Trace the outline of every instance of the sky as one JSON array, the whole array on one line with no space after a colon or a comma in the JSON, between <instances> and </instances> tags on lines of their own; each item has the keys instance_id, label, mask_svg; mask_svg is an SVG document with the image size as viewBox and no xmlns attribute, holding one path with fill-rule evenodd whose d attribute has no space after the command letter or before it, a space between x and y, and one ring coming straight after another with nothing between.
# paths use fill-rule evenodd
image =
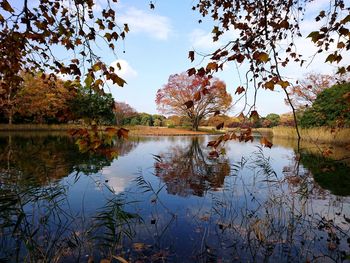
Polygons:
<instances>
[{"instance_id":1,"label":"sky","mask_svg":"<svg viewBox=\"0 0 350 263\"><path fill-rule=\"evenodd\" d=\"M128 103L139 112L145 112L153 114L158 113L155 99L157 90L166 84L170 75L183 72L190 68L206 66L204 62L197 58L192 64L188 57L188 51L193 50L203 53L209 53L214 51L227 40L232 38L236 33L230 32L223 36L223 41L213 42L211 34L212 28L215 24L210 18L202 18L198 11L193 11L192 6L198 1L194 0L154 0L155 9L150 9L149 0L135 0L131 1L121 0L116 5L117 20L119 24L128 23L130 31L126 36L125 41L118 41L116 55L106 48L96 49L103 61L110 65L114 65L119 62L122 68L118 74L126 80L127 84L122 88L112 85L107 88L112 94L116 101ZM296 40L298 50L304 54L304 59L311 59L317 50L306 36L312 31L321 26L313 20L321 8L329 7L329 0L317 0L308 5L302 27L303 37ZM243 101L237 102L238 96L233 94L237 87L246 84L241 81L246 65L240 65L230 64L214 76L224 81L228 91L233 97L234 106L229 114L233 116L240 113L244 105ZM259 90L256 109L262 117L270 113L282 114L292 110L284 103L284 92L279 88L274 91ZM310 65L306 62L303 68L291 63L282 73L291 82L304 77L308 72L331 74L335 71L335 67L324 63L327 54L322 54L315 57ZM106 0L96 0L95 11L101 11L105 4ZM344 63L350 64L350 58L349 54L343 56ZM204 22L198 23L199 18Z\"/></svg>"}]
</instances>

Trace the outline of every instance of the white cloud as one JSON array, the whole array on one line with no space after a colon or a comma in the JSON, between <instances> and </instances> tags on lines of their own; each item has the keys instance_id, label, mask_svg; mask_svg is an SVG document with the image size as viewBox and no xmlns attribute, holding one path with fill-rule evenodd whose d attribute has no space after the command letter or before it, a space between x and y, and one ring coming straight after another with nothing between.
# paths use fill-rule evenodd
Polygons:
<instances>
[{"instance_id":1,"label":"white cloud","mask_svg":"<svg viewBox=\"0 0 350 263\"><path fill-rule=\"evenodd\" d=\"M114 67L115 70L116 71L114 72L127 81L129 79L137 77L138 74L136 70L132 68L126 60L120 59L113 62L112 62L110 66ZM121 68L120 70L117 65L117 64L118 62Z\"/></svg>"},{"instance_id":2,"label":"white cloud","mask_svg":"<svg viewBox=\"0 0 350 263\"><path fill-rule=\"evenodd\" d=\"M213 50L218 48L222 45L220 41L213 42L212 34L210 32L208 33L201 29L194 29L190 34L189 36L190 42L192 46L195 50L202 51L213 51Z\"/></svg>"},{"instance_id":3,"label":"white cloud","mask_svg":"<svg viewBox=\"0 0 350 263\"><path fill-rule=\"evenodd\" d=\"M119 18L122 23L127 23L130 29L130 33L144 33L148 34L152 37L161 40L167 40L169 37L172 30L171 25L169 18L148 12L134 8L129 8L124 15L123 13Z\"/></svg>"}]
</instances>

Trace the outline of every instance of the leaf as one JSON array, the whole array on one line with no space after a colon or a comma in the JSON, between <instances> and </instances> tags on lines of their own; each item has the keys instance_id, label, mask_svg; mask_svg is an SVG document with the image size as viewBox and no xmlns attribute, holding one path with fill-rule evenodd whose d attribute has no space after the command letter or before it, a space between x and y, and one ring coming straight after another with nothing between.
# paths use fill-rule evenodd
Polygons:
<instances>
[{"instance_id":1,"label":"leaf","mask_svg":"<svg viewBox=\"0 0 350 263\"><path fill-rule=\"evenodd\" d=\"M260 140L260 143L265 147L271 148L273 145L266 137L262 137Z\"/></svg>"},{"instance_id":2,"label":"leaf","mask_svg":"<svg viewBox=\"0 0 350 263\"><path fill-rule=\"evenodd\" d=\"M276 83L278 84L284 89L286 88L291 84L287 81L283 81L281 80Z\"/></svg>"},{"instance_id":3,"label":"leaf","mask_svg":"<svg viewBox=\"0 0 350 263\"><path fill-rule=\"evenodd\" d=\"M218 110L214 112L214 116L216 116L220 114L220 111Z\"/></svg>"},{"instance_id":4,"label":"leaf","mask_svg":"<svg viewBox=\"0 0 350 263\"><path fill-rule=\"evenodd\" d=\"M219 130L223 128L224 126L224 122L221 123L216 126L216 129Z\"/></svg>"},{"instance_id":5,"label":"leaf","mask_svg":"<svg viewBox=\"0 0 350 263\"><path fill-rule=\"evenodd\" d=\"M191 61L192 63L194 60L194 51L189 51L189 53L188 57Z\"/></svg>"},{"instance_id":6,"label":"leaf","mask_svg":"<svg viewBox=\"0 0 350 263\"><path fill-rule=\"evenodd\" d=\"M209 64L208 62L206 69L207 71L216 70L216 72L218 68L218 64L215 62L210 62Z\"/></svg>"},{"instance_id":7,"label":"leaf","mask_svg":"<svg viewBox=\"0 0 350 263\"><path fill-rule=\"evenodd\" d=\"M267 62L269 59L269 55L267 53L263 52L261 52L258 57L258 60L263 62Z\"/></svg>"},{"instance_id":8,"label":"leaf","mask_svg":"<svg viewBox=\"0 0 350 263\"><path fill-rule=\"evenodd\" d=\"M12 13L14 12L13 8L11 6L8 2L7 0L3 0L1 4L1 6L4 10L9 12Z\"/></svg>"},{"instance_id":9,"label":"leaf","mask_svg":"<svg viewBox=\"0 0 350 263\"><path fill-rule=\"evenodd\" d=\"M124 79L120 78L117 74L113 73L110 74L110 79L112 80L113 84L117 84L118 86L123 87L126 82Z\"/></svg>"},{"instance_id":10,"label":"leaf","mask_svg":"<svg viewBox=\"0 0 350 263\"><path fill-rule=\"evenodd\" d=\"M315 42L319 39L319 35L320 35L319 31L314 31L310 33L307 37L307 38L311 38L313 42Z\"/></svg>"},{"instance_id":11,"label":"leaf","mask_svg":"<svg viewBox=\"0 0 350 263\"><path fill-rule=\"evenodd\" d=\"M188 75L191 76L195 74L196 74L196 69L194 68L189 68L191 69L187 70Z\"/></svg>"},{"instance_id":12,"label":"leaf","mask_svg":"<svg viewBox=\"0 0 350 263\"><path fill-rule=\"evenodd\" d=\"M128 136L129 130L124 128L120 128L117 132L117 136L120 138L128 139Z\"/></svg>"},{"instance_id":13,"label":"leaf","mask_svg":"<svg viewBox=\"0 0 350 263\"><path fill-rule=\"evenodd\" d=\"M122 69L120 63L118 61L116 65L119 70L121 70Z\"/></svg>"},{"instance_id":14,"label":"leaf","mask_svg":"<svg viewBox=\"0 0 350 263\"><path fill-rule=\"evenodd\" d=\"M155 9L155 6L151 1L150 5L150 9Z\"/></svg>"},{"instance_id":15,"label":"leaf","mask_svg":"<svg viewBox=\"0 0 350 263\"><path fill-rule=\"evenodd\" d=\"M264 84L265 89L269 89L273 91L274 89L274 85L276 84L272 81L269 81Z\"/></svg>"},{"instance_id":16,"label":"leaf","mask_svg":"<svg viewBox=\"0 0 350 263\"><path fill-rule=\"evenodd\" d=\"M85 81L84 81L87 88L90 88L93 81L93 78L91 74L88 74L86 78L85 77Z\"/></svg>"},{"instance_id":17,"label":"leaf","mask_svg":"<svg viewBox=\"0 0 350 263\"><path fill-rule=\"evenodd\" d=\"M250 118L254 120L255 121L257 121L259 119L259 115L257 111L256 110L252 110L254 111L251 111Z\"/></svg>"},{"instance_id":18,"label":"leaf","mask_svg":"<svg viewBox=\"0 0 350 263\"><path fill-rule=\"evenodd\" d=\"M243 86L240 86L236 89L235 94L239 94L238 95L244 92L245 90Z\"/></svg>"},{"instance_id":19,"label":"leaf","mask_svg":"<svg viewBox=\"0 0 350 263\"><path fill-rule=\"evenodd\" d=\"M130 31L128 26L129 25L125 23L124 26L124 31L127 33Z\"/></svg>"},{"instance_id":20,"label":"leaf","mask_svg":"<svg viewBox=\"0 0 350 263\"><path fill-rule=\"evenodd\" d=\"M193 101L191 100L184 103L184 104L187 108L188 109L193 107L194 105Z\"/></svg>"},{"instance_id":21,"label":"leaf","mask_svg":"<svg viewBox=\"0 0 350 263\"><path fill-rule=\"evenodd\" d=\"M194 94L194 101L199 101L201 98L201 93L202 92L198 91Z\"/></svg>"}]
</instances>

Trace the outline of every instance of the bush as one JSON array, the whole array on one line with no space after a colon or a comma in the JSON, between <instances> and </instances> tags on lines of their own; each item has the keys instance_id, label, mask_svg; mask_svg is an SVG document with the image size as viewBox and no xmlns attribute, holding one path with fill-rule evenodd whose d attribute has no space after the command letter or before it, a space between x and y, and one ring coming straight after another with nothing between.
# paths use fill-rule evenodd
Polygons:
<instances>
[{"instance_id":1,"label":"bush","mask_svg":"<svg viewBox=\"0 0 350 263\"><path fill-rule=\"evenodd\" d=\"M311 108L306 109L300 121L300 126L308 128L308 127L327 126L350 126L350 114L349 107L350 103L349 99L350 95L350 82L345 84L337 85L323 91L318 95Z\"/></svg>"}]
</instances>

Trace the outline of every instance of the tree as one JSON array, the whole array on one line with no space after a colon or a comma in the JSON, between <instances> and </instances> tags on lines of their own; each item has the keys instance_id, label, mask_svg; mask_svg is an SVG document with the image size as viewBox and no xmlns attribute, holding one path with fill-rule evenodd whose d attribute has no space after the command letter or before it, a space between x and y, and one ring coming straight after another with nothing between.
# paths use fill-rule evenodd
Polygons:
<instances>
[{"instance_id":1,"label":"tree","mask_svg":"<svg viewBox=\"0 0 350 263\"><path fill-rule=\"evenodd\" d=\"M114 105L114 112L116 120L116 125L120 126L123 125L126 118L130 118L136 115L137 115L137 113L135 109L134 109L128 104L124 102L115 102Z\"/></svg>"},{"instance_id":2,"label":"tree","mask_svg":"<svg viewBox=\"0 0 350 263\"><path fill-rule=\"evenodd\" d=\"M99 94L95 92L91 92L87 87L80 89L76 97L71 101L70 106L74 119L84 119L88 123L96 122L98 124L108 124L106 125L114 124L115 120L115 116L113 111L114 105L114 100L111 94Z\"/></svg>"},{"instance_id":3,"label":"tree","mask_svg":"<svg viewBox=\"0 0 350 263\"><path fill-rule=\"evenodd\" d=\"M312 104L320 93L324 90L336 84L337 80L335 76L323 74L310 73L306 75L305 79L301 80L298 85L291 87L289 92L291 100L296 109L303 109L308 107L312 105Z\"/></svg>"},{"instance_id":4,"label":"tree","mask_svg":"<svg viewBox=\"0 0 350 263\"><path fill-rule=\"evenodd\" d=\"M278 125L280 120L280 116L279 115L274 113L271 113L269 114L264 118L271 123L270 124L268 127L273 127Z\"/></svg>"},{"instance_id":5,"label":"tree","mask_svg":"<svg viewBox=\"0 0 350 263\"><path fill-rule=\"evenodd\" d=\"M69 102L76 96L76 88L69 82L65 82L58 78L53 74L48 75L46 74L27 74L22 75L23 82L14 100L14 109L13 109L16 119L21 122L26 121L37 123L60 122L67 121L70 116Z\"/></svg>"},{"instance_id":6,"label":"tree","mask_svg":"<svg viewBox=\"0 0 350 263\"><path fill-rule=\"evenodd\" d=\"M12 120L14 104L13 100L23 80L20 73L37 71L44 72L52 72L70 75L78 80L84 78L85 86L97 92L101 92L105 78L122 87L126 82L116 74L114 67L109 67L101 61L94 43L97 38L104 39L98 43L106 43L106 47L114 51L117 40L123 40L129 29L127 23L122 26L116 24L116 14L113 6L118 0L105 1L105 7L100 12L94 7L96 0L79 1L75 0L59 1L47 0L29 1L14 1L10 4L8 0L1 0L0 6L0 105L7 117L10 124ZM58 57L57 46L66 48L65 58L70 53L69 60ZM82 71L83 67L87 70Z\"/></svg>"},{"instance_id":7,"label":"tree","mask_svg":"<svg viewBox=\"0 0 350 263\"><path fill-rule=\"evenodd\" d=\"M159 111L165 114L173 114L187 116L191 122L193 130L198 130L199 123L202 119L210 114L216 114L227 111L231 106L232 98L226 91L226 86L224 82L214 78L210 79L204 76L189 76L185 73L181 73L170 76L167 84L157 91L156 100Z\"/></svg>"},{"instance_id":8,"label":"tree","mask_svg":"<svg viewBox=\"0 0 350 263\"><path fill-rule=\"evenodd\" d=\"M215 21L212 32L214 42L220 40L226 41L218 49L206 55L209 60L207 65L198 69L192 68L188 70L189 75L209 76L223 69L224 65L232 61L238 64L247 63L249 69L245 72L246 80L245 86L238 86L235 93L247 95L248 88L256 90L249 111L253 111L257 99L256 92L260 89L274 90L281 89L285 94L288 102L292 109L296 127L296 113L287 89L292 85L287 78L281 74L281 68L286 67L289 63L293 62L303 66L306 61L298 51L295 41L296 37L302 37L301 30L301 23L303 14L310 0L291 1L277 0L268 1L264 0L253 1L249 0L228 1L206 0L196 0L197 4L193 6L193 10L197 10L203 17L209 17ZM339 75L350 71L350 65L343 63L344 53L349 52L350 46L349 30L350 18L349 10L350 6L348 1L341 0L337 1L330 1L327 10L313 10L317 13L315 20L321 25L319 29L308 33L307 37L318 47L318 53L327 53L326 63L336 64ZM196 50L191 50L188 54L192 62L195 58ZM236 37L227 40L227 35ZM297 128L299 140L300 135Z\"/></svg>"},{"instance_id":9,"label":"tree","mask_svg":"<svg viewBox=\"0 0 350 263\"><path fill-rule=\"evenodd\" d=\"M350 105L350 83L343 84L337 85L323 91L318 95L311 108L306 109L302 117L301 116L300 124L304 127L324 126L339 127L350 126L350 110L349 112Z\"/></svg>"}]
</instances>

